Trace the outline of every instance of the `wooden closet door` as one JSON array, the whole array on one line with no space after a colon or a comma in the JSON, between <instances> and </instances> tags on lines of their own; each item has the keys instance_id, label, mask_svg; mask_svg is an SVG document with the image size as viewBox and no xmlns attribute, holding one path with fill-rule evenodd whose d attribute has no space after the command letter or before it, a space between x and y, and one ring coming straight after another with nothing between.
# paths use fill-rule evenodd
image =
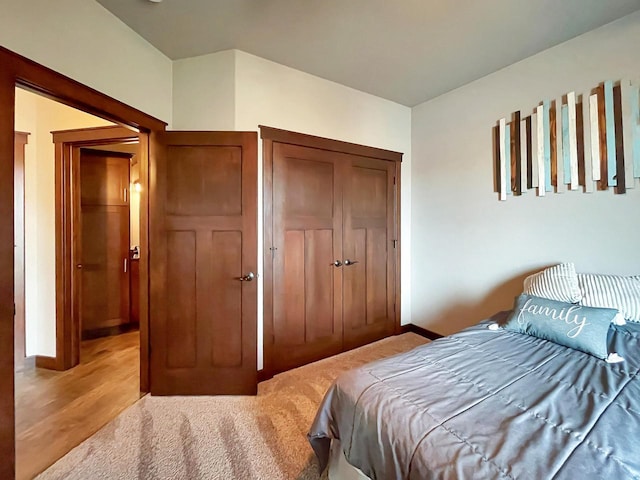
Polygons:
<instances>
[{"instance_id":1,"label":"wooden closet door","mask_svg":"<svg viewBox=\"0 0 640 480\"><path fill-rule=\"evenodd\" d=\"M167 395L255 394L257 390L257 241L257 134L252 132L165 132L156 164L156 188L153 198L157 223L152 231L151 324L151 394Z\"/></svg>"},{"instance_id":2,"label":"wooden closet door","mask_svg":"<svg viewBox=\"0 0 640 480\"><path fill-rule=\"evenodd\" d=\"M81 289L80 306L82 333L112 327L128 323L129 319L129 243L130 239L129 208L129 179L130 157L113 152L81 149L80 160L80 207L81 238L79 255L81 259Z\"/></svg>"},{"instance_id":3,"label":"wooden closet door","mask_svg":"<svg viewBox=\"0 0 640 480\"><path fill-rule=\"evenodd\" d=\"M344 264L343 268L344 322L344 349L350 349L394 334L395 324L395 244L395 163L363 157L350 156L344 192Z\"/></svg>"},{"instance_id":4,"label":"wooden closet door","mask_svg":"<svg viewBox=\"0 0 640 480\"><path fill-rule=\"evenodd\" d=\"M296 367L342 351L342 266L334 266L335 260L342 261L342 178L339 154L317 149L278 143L273 144L273 281L273 308L272 369L274 373Z\"/></svg>"}]
</instances>

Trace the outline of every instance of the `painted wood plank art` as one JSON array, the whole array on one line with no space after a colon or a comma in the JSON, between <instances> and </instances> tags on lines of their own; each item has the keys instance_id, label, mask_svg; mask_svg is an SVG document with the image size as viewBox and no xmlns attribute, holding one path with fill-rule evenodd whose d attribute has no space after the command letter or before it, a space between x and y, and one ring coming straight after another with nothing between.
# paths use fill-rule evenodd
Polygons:
<instances>
[{"instance_id":1,"label":"painted wood plank art","mask_svg":"<svg viewBox=\"0 0 640 480\"><path fill-rule=\"evenodd\" d=\"M599 154L600 158L600 180L598 184L598 190L608 190L608 163L607 154L608 156L607 147L607 134L605 113L604 84L601 84L598 88L597 92L598 96L598 124L600 140L599 146L600 152Z\"/></svg>"},{"instance_id":2,"label":"painted wood plank art","mask_svg":"<svg viewBox=\"0 0 640 480\"><path fill-rule=\"evenodd\" d=\"M550 123L550 101L544 101L544 118L543 127L544 143L543 141L544 149L544 154L545 172L544 179L546 191L549 192L553 191L551 173L551 146Z\"/></svg>"},{"instance_id":3,"label":"painted wood plank art","mask_svg":"<svg viewBox=\"0 0 640 480\"><path fill-rule=\"evenodd\" d=\"M513 116L511 142L511 160L512 188L515 195L522 195L521 171L521 150L520 146L521 138L521 134L520 111L516 111Z\"/></svg>"},{"instance_id":4,"label":"painted wood plank art","mask_svg":"<svg viewBox=\"0 0 640 480\"><path fill-rule=\"evenodd\" d=\"M549 126L550 148L550 160L551 178L552 190L553 192L553 187L556 187L556 192L559 192L558 187L558 157L557 144L558 140L557 129L556 101L550 102L549 117Z\"/></svg>"},{"instance_id":5,"label":"painted wood plank art","mask_svg":"<svg viewBox=\"0 0 640 480\"><path fill-rule=\"evenodd\" d=\"M537 153L538 175L538 196L545 196L546 188L546 180L545 141L545 130L544 126L545 122L545 110L544 105L540 105L536 108L537 128Z\"/></svg>"},{"instance_id":6,"label":"painted wood plank art","mask_svg":"<svg viewBox=\"0 0 640 480\"><path fill-rule=\"evenodd\" d=\"M531 135L531 145L532 143L531 156L532 161L531 163L532 175L531 188L539 188L539 171L538 162L539 154L538 127L538 123L537 108L534 112L530 117Z\"/></svg>"},{"instance_id":7,"label":"painted wood plank art","mask_svg":"<svg viewBox=\"0 0 640 480\"><path fill-rule=\"evenodd\" d=\"M576 119L576 103L575 92L569 92L567 95L568 117L569 123L569 147L570 163L571 177L570 190L577 190L579 187L578 165L577 142Z\"/></svg>"},{"instance_id":8,"label":"painted wood plank art","mask_svg":"<svg viewBox=\"0 0 640 480\"><path fill-rule=\"evenodd\" d=\"M506 121L505 117L499 120L499 165L500 163L499 187L500 193L499 198L501 201L505 201L507 197L506 172L506 162L505 141Z\"/></svg>"},{"instance_id":9,"label":"painted wood plank art","mask_svg":"<svg viewBox=\"0 0 640 480\"><path fill-rule=\"evenodd\" d=\"M634 178L640 178L640 82L633 84L630 92L631 114L632 135L630 141L633 145L632 149L633 161L633 171Z\"/></svg>"},{"instance_id":10,"label":"painted wood plank art","mask_svg":"<svg viewBox=\"0 0 640 480\"><path fill-rule=\"evenodd\" d=\"M571 168L570 163L569 140L569 119L568 106L563 104L561 108L561 117L562 139L562 150L563 164L564 180L566 184L571 184Z\"/></svg>"},{"instance_id":11,"label":"painted wood plank art","mask_svg":"<svg viewBox=\"0 0 640 480\"><path fill-rule=\"evenodd\" d=\"M504 179L506 187L506 191L507 195L513 195L512 186L511 179L512 181L511 166L511 125L507 123L505 127L505 175Z\"/></svg>"},{"instance_id":12,"label":"painted wood plank art","mask_svg":"<svg viewBox=\"0 0 640 480\"><path fill-rule=\"evenodd\" d=\"M599 133L600 131L598 117L598 98L597 94L592 94L589 98L590 135L591 153L591 163L592 177L594 181L601 181L601 171L600 164L601 166L600 153L600 137Z\"/></svg>"},{"instance_id":13,"label":"painted wood plank art","mask_svg":"<svg viewBox=\"0 0 640 480\"><path fill-rule=\"evenodd\" d=\"M512 112L510 123L504 117L494 129L496 152L496 181L501 201L511 194L520 195L529 189L536 188L538 196L545 196L547 192L563 193L569 190L579 190L582 185L584 193L610 189L617 194L625 194L627 188L638 188L637 182L640 177L640 79L633 80L623 79L619 84L609 80L580 95L573 91L566 93L566 104L561 100L545 100L535 107L533 113L523 118L521 111Z\"/></svg>"},{"instance_id":14,"label":"painted wood plank art","mask_svg":"<svg viewBox=\"0 0 640 480\"><path fill-rule=\"evenodd\" d=\"M617 186L617 179L616 175L617 171L615 122L614 115L613 82L611 81L605 81L604 86L605 117L606 125L606 137L607 159L607 182L608 186Z\"/></svg>"},{"instance_id":15,"label":"painted wood plank art","mask_svg":"<svg viewBox=\"0 0 640 480\"><path fill-rule=\"evenodd\" d=\"M620 83L622 115L623 141L624 153L625 179L625 184L626 188L635 188L634 175L633 152L633 128L632 105L632 92L633 87L631 83L628 79L623 79Z\"/></svg>"},{"instance_id":16,"label":"painted wood plank art","mask_svg":"<svg viewBox=\"0 0 640 480\"><path fill-rule=\"evenodd\" d=\"M592 156L591 129L590 127L591 123L589 98L589 94L582 94L581 99L582 127L583 138L581 144L583 149L584 171L585 182L584 187L585 193L593 193L594 189Z\"/></svg>"},{"instance_id":17,"label":"painted wood plank art","mask_svg":"<svg viewBox=\"0 0 640 480\"><path fill-rule=\"evenodd\" d=\"M616 163L616 184L617 182L615 193L621 194L626 193L626 164L624 156L623 131L623 123L622 106L621 89L621 85L613 85L614 120Z\"/></svg>"},{"instance_id":18,"label":"painted wood plank art","mask_svg":"<svg viewBox=\"0 0 640 480\"><path fill-rule=\"evenodd\" d=\"M530 141L529 143L530 134L527 125L527 118L525 118L520 121L520 146L519 144L520 152L520 177L521 193L526 193L527 189L530 188L529 175L529 149Z\"/></svg>"},{"instance_id":19,"label":"painted wood plank art","mask_svg":"<svg viewBox=\"0 0 640 480\"><path fill-rule=\"evenodd\" d=\"M556 130L555 139L555 152L557 169L556 174L557 179L556 188L556 193L563 193L567 191L566 187L564 169L564 150L563 146L562 115L562 103L560 100L556 102L556 121L555 132Z\"/></svg>"}]
</instances>

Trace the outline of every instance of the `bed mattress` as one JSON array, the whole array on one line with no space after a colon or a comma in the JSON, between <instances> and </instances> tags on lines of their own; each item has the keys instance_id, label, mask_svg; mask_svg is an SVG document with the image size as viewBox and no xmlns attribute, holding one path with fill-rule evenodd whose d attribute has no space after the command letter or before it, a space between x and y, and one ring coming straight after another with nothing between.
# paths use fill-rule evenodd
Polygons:
<instances>
[{"instance_id":1,"label":"bed mattress","mask_svg":"<svg viewBox=\"0 0 640 480\"><path fill-rule=\"evenodd\" d=\"M610 349L626 359L622 363L610 364L582 352L531 336L488 328L499 316L462 331L402 354L369 364L341 375L326 394L308 436L323 469L327 466L331 439L339 439L347 461L373 479L486 478L617 478L640 478L640 325L612 326L609 335Z\"/></svg>"}]
</instances>

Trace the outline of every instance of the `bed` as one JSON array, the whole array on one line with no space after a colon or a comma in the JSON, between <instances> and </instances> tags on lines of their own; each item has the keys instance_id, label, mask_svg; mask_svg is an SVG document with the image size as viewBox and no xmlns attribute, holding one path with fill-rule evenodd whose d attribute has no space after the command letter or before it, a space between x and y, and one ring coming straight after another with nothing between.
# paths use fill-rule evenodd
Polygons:
<instances>
[{"instance_id":1,"label":"bed","mask_svg":"<svg viewBox=\"0 0 640 480\"><path fill-rule=\"evenodd\" d=\"M602 359L556 342L499 328L509 313L503 312L470 328L399 355L372 363L343 374L327 392L308 435L323 471L329 462L333 440L334 463L339 460L335 446L350 465L371 479L490 478L574 479L579 478L640 478L640 324L610 325L605 340L607 349L625 360L618 363L608 363Z\"/></svg>"}]
</instances>

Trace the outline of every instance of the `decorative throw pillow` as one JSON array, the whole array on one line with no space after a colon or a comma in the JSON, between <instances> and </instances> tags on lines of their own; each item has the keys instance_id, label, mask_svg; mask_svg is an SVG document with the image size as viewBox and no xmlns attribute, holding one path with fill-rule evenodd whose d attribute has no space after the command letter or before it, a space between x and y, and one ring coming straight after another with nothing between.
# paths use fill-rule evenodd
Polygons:
<instances>
[{"instance_id":1,"label":"decorative throw pillow","mask_svg":"<svg viewBox=\"0 0 640 480\"><path fill-rule=\"evenodd\" d=\"M551 300L524 294L516 298L514 309L504 326L506 330L530 335L557 343L592 355L602 359L607 359L607 336L610 325L619 313L616 309L590 307Z\"/></svg>"},{"instance_id":2,"label":"decorative throw pillow","mask_svg":"<svg viewBox=\"0 0 640 480\"><path fill-rule=\"evenodd\" d=\"M578 282L583 294L580 304L585 306L614 308L619 310L628 321L640 322L640 276L631 276L627 277L612 275L582 274L578 274Z\"/></svg>"},{"instance_id":3,"label":"decorative throw pillow","mask_svg":"<svg viewBox=\"0 0 640 480\"><path fill-rule=\"evenodd\" d=\"M572 303L576 303L580 301L582 296L574 264L572 263L562 263L539 272L528 277L524 280L524 293L547 299Z\"/></svg>"}]
</instances>

